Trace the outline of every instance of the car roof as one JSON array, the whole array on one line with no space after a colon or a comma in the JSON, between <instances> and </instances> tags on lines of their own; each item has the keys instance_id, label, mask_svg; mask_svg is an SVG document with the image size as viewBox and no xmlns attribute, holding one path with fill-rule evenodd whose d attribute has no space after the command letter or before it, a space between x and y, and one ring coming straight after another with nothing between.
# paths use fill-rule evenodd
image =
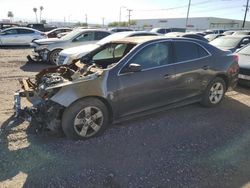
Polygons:
<instances>
[{"instance_id":1,"label":"car roof","mask_svg":"<svg viewBox=\"0 0 250 188\"><path fill-rule=\"evenodd\" d=\"M74 30L83 31L100 31L104 32L113 33L109 31L108 30L100 29L88 29L90 28L85 29L79 28L77 28L73 30L74 32Z\"/></svg>"},{"instance_id":2,"label":"car roof","mask_svg":"<svg viewBox=\"0 0 250 188\"><path fill-rule=\"evenodd\" d=\"M174 37L158 36L141 36L137 37L128 37L121 39L110 41L112 42L119 43L117 42L126 43L131 43L140 44L145 42L161 40L170 40L168 41L174 40L179 41L177 40L181 41L186 40L184 41L189 41L198 42L202 43L203 41L197 39L181 37Z\"/></svg>"},{"instance_id":3,"label":"car roof","mask_svg":"<svg viewBox=\"0 0 250 188\"><path fill-rule=\"evenodd\" d=\"M7 28L1 31L6 31L12 29L21 29L30 30L38 32L41 32L37 30L32 28L24 27L10 27L12 28Z\"/></svg>"},{"instance_id":4,"label":"car roof","mask_svg":"<svg viewBox=\"0 0 250 188\"><path fill-rule=\"evenodd\" d=\"M250 37L250 35L227 35L225 36L219 37L223 39L224 38L232 38L239 39L243 38Z\"/></svg>"},{"instance_id":5,"label":"car roof","mask_svg":"<svg viewBox=\"0 0 250 188\"><path fill-rule=\"evenodd\" d=\"M137 37L128 37L121 39L111 41L114 42L129 43L133 43L138 44L146 42L151 41L158 39L164 38L167 39L166 37L154 36L141 36Z\"/></svg>"}]
</instances>

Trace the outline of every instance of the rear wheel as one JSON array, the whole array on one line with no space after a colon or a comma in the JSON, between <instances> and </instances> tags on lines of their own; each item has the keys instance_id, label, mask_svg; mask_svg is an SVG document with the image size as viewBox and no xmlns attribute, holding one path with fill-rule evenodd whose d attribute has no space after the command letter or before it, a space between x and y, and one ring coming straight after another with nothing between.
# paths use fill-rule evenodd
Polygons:
<instances>
[{"instance_id":1,"label":"rear wheel","mask_svg":"<svg viewBox=\"0 0 250 188\"><path fill-rule=\"evenodd\" d=\"M100 100L93 98L89 98L87 99L83 99L76 102L67 108L63 114L62 123L62 127L65 134L68 138L73 139L80 139L84 140L94 136L96 136L100 134L104 131L108 124L108 112L107 108Z\"/></svg>"},{"instance_id":2,"label":"rear wheel","mask_svg":"<svg viewBox=\"0 0 250 188\"><path fill-rule=\"evenodd\" d=\"M206 90L204 93L201 103L205 106L210 107L218 105L223 99L226 91L226 86L225 82L222 78L218 77L211 81Z\"/></svg>"},{"instance_id":3,"label":"rear wheel","mask_svg":"<svg viewBox=\"0 0 250 188\"><path fill-rule=\"evenodd\" d=\"M56 64L57 60L58 57L60 52L61 52L61 49L56 49L58 50L52 50L54 51L50 52L49 57L49 63L54 64Z\"/></svg>"}]
</instances>

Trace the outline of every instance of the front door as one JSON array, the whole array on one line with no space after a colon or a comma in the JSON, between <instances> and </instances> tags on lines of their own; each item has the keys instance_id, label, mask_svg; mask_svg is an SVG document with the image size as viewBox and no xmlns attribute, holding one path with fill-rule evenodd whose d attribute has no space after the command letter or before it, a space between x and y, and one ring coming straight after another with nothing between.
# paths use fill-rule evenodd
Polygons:
<instances>
[{"instance_id":1,"label":"front door","mask_svg":"<svg viewBox=\"0 0 250 188\"><path fill-rule=\"evenodd\" d=\"M161 42L148 45L142 49L134 56L127 63L121 70L118 76L118 85L117 95L119 99L121 108L120 107L119 113L120 117L139 112L145 111L153 108L160 107L169 103L175 98L174 94L175 80L175 73L174 66L170 63L172 63L172 51L171 42ZM141 71L137 72L127 72L127 67L131 64L141 65Z\"/></svg>"},{"instance_id":2,"label":"front door","mask_svg":"<svg viewBox=\"0 0 250 188\"><path fill-rule=\"evenodd\" d=\"M5 30L4 34L1 35L0 38L1 36L1 41L3 45L14 45L18 44L18 33L16 29L10 29L6 31Z\"/></svg>"}]
</instances>

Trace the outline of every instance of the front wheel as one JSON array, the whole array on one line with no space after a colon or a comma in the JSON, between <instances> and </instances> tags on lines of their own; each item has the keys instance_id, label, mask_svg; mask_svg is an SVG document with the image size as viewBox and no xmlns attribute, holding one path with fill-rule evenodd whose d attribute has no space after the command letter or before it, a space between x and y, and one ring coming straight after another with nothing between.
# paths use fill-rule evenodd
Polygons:
<instances>
[{"instance_id":1,"label":"front wheel","mask_svg":"<svg viewBox=\"0 0 250 188\"><path fill-rule=\"evenodd\" d=\"M75 139L79 140L80 139L84 140L94 136L96 136L103 132L107 126L109 121L107 120L109 119L107 107L100 100L93 98L89 98L85 99L82 99L78 101L77 101L67 108L63 114L62 123L62 128L66 136L71 139Z\"/></svg>"},{"instance_id":2,"label":"front wheel","mask_svg":"<svg viewBox=\"0 0 250 188\"><path fill-rule=\"evenodd\" d=\"M223 100L226 90L226 86L225 82L222 78L218 77L211 81L210 83L205 91L202 99L201 104L208 107L212 107L217 105Z\"/></svg>"},{"instance_id":3,"label":"front wheel","mask_svg":"<svg viewBox=\"0 0 250 188\"><path fill-rule=\"evenodd\" d=\"M61 49L56 49L58 50L52 50L54 51L50 52L49 57L49 63L54 64L56 65L57 59L59 55L59 54L61 51Z\"/></svg>"}]
</instances>

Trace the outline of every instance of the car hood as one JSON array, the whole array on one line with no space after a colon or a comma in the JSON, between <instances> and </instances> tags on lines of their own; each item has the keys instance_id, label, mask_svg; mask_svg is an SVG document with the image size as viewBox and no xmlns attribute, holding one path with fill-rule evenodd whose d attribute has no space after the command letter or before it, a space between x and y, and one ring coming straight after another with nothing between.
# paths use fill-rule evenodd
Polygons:
<instances>
[{"instance_id":1,"label":"car hood","mask_svg":"<svg viewBox=\"0 0 250 188\"><path fill-rule=\"evenodd\" d=\"M76 56L82 54L84 54L93 50L99 47L99 45L97 44L86 44L88 45L83 45L79 46L66 49L61 52L60 55L71 56Z\"/></svg>"},{"instance_id":2,"label":"car hood","mask_svg":"<svg viewBox=\"0 0 250 188\"><path fill-rule=\"evenodd\" d=\"M51 38L47 39L42 39L36 40L33 42L40 45L44 45L54 43L65 42L63 40L56 38Z\"/></svg>"},{"instance_id":3,"label":"car hood","mask_svg":"<svg viewBox=\"0 0 250 188\"><path fill-rule=\"evenodd\" d=\"M249 55L239 54L238 53L239 59L239 66L242 68L250 69L250 56Z\"/></svg>"}]
</instances>

